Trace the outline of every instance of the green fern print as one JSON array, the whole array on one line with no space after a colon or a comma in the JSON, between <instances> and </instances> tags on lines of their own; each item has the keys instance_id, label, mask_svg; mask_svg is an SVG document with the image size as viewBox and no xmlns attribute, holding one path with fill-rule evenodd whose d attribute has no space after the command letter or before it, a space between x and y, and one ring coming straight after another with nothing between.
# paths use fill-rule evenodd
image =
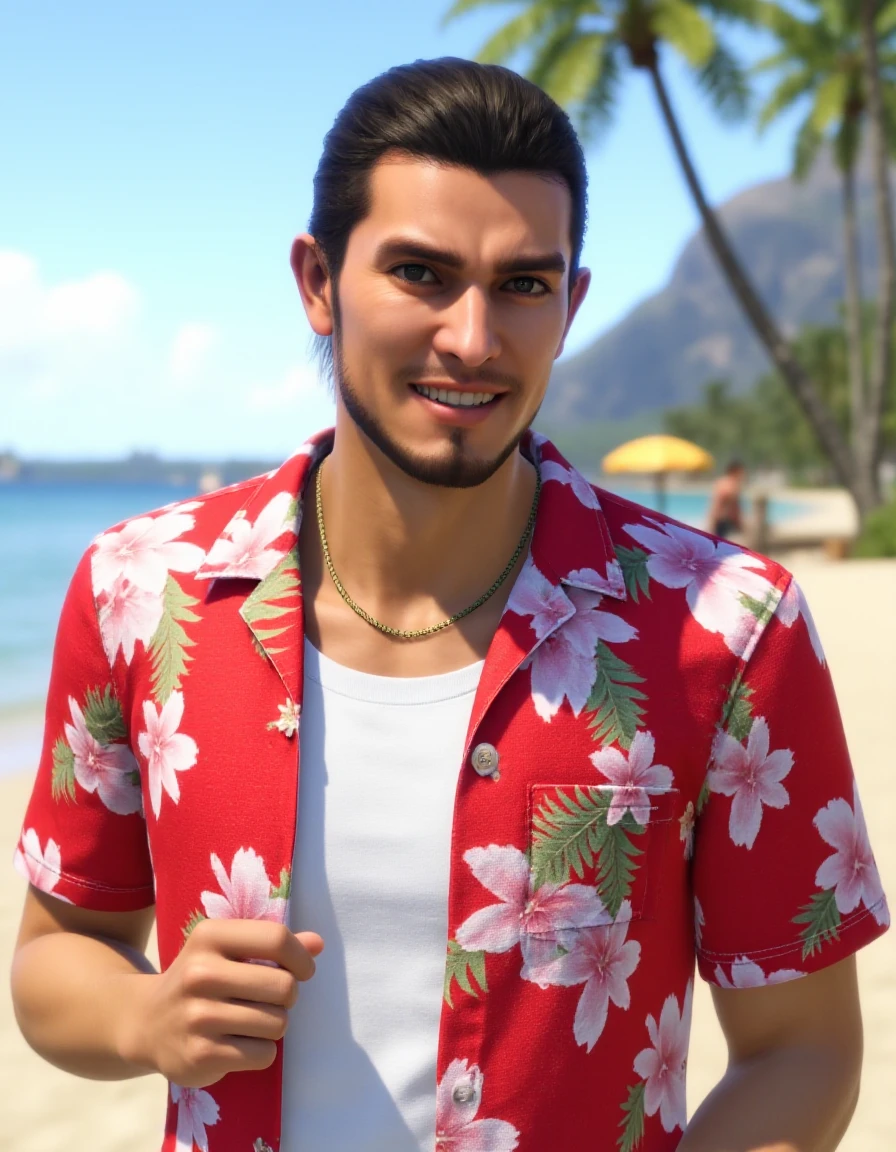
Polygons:
<instances>
[{"instance_id":1,"label":"green fern print","mask_svg":"<svg viewBox=\"0 0 896 1152\"><path fill-rule=\"evenodd\" d=\"M616 742L624 749L628 749L644 716L645 709L642 703L648 697L636 686L644 683L644 678L637 674L632 667L615 655L603 641L598 641L596 647L596 677L585 710L594 713L589 722L593 738L604 746Z\"/></svg>"},{"instance_id":2,"label":"green fern print","mask_svg":"<svg viewBox=\"0 0 896 1152\"><path fill-rule=\"evenodd\" d=\"M153 694L160 707L164 706L172 692L179 688L192 657L187 650L195 645L195 641L189 638L183 625L197 622L200 618L191 610L200 602L186 593L169 573L163 594L163 613L150 645Z\"/></svg>"},{"instance_id":3,"label":"green fern print","mask_svg":"<svg viewBox=\"0 0 896 1152\"><path fill-rule=\"evenodd\" d=\"M455 981L461 990L475 998L479 996L479 990L484 993L488 992L485 967L485 952L467 952L454 940L449 940L446 961L443 992L444 1000L449 1008L453 1008L452 993L452 985Z\"/></svg>"},{"instance_id":4,"label":"green fern print","mask_svg":"<svg viewBox=\"0 0 896 1152\"><path fill-rule=\"evenodd\" d=\"M291 605L279 602L293 599L300 589L297 549L292 549L254 590L245 601L241 614L252 630L256 643L256 650L263 656L271 656L287 651L285 647L274 648L270 642L287 630L282 618L291 611Z\"/></svg>"},{"instance_id":5,"label":"green fern print","mask_svg":"<svg viewBox=\"0 0 896 1152\"><path fill-rule=\"evenodd\" d=\"M629 811L615 825L607 825L607 812L613 796L609 790L594 788L586 790L577 786L572 796L558 789L553 796L547 797L532 819L532 835L531 852L533 885L536 889L545 883L564 884L574 875L583 880L587 869L597 866L596 886L598 894L611 916L616 916L623 901L630 896L637 866L636 858L644 852L632 839L643 834L646 828L636 823Z\"/></svg>"}]
</instances>

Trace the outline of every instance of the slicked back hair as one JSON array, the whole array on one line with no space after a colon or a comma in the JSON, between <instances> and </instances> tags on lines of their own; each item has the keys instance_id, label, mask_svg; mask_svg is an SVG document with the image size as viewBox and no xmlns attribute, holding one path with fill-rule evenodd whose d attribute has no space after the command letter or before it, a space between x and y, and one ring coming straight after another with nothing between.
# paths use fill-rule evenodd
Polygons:
<instances>
[{"instance_id":1,"label":"slicked back hair","mask_svg":"<svg viewBox=\"0 0 896 1152\"><path fill-rule=\"evenodd\" d=\"M539 87L507 68L448 57L394 67L357 89L348 99L325 138L323 152L313 181L314 195L309 231L318 243L333 284L337 285L351 232L370 211L370 173L385 154L396 153L469 169L485 176L510 172L530 172L565 183L571 196L571 286L580 261L587 216L587 177L582 147L566 113ZM325 368L332 370L332 345L329 339L317 343Z\"/></svg>"}]
</instances>

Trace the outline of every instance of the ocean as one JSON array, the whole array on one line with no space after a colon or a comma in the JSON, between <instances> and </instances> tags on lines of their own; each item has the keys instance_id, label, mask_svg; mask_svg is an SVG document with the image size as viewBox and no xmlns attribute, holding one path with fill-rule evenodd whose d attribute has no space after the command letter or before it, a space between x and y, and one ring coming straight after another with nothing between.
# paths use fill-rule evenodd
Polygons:
<instances>
[{"instance_id":1,"label":"ocean","mask_svg":"<svg viewBox=\"0 0 896 1152\"><path fill-rule=\"evenodd\" d=\"M8 745L10 731L19 726L31 751L35 716L39 714L48 681L56 625L68 582L84 550L97 533L125 518L195 494L192 489L150 484L111 485L93 484L0 484L0 539L2 543L0 571L0 720L7 731L3 741ZM708 497L697 493L669 493L665 509L672 516L700 527L704 525ZM771 506L772 519L780 520L800 510L798 505L778 503ZM620 489L620 494L653 507L653 493ZM0 775L23 750L0 749Z\"/></svg>"}]
</instances>

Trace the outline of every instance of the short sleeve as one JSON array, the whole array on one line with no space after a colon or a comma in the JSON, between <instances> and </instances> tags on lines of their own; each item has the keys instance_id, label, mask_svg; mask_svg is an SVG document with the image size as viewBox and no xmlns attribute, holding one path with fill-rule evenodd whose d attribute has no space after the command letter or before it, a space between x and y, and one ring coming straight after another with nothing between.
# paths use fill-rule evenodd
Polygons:
<instances>
[{"instance_id":1,"label":"short sleeve","mask_svg":"<svg viewBox=\"0 0 896 1152\"><path fill-rule=\"evenodd\" d=\"M89 551L76 569L63 606L56 638L46 711L42 754L14 861L17 871L37 888L67 902L99 911L130 911L153 904L154 892L138 766L129 742L123 711L100 635L91 582Z\"/></svg>"},{"instance_id":2,"label":"short sleeve","mask_svg":"<svg viewBox=\"0 0 896 1152\"><path fill-rule=\"evenodd\" d=\"M832 681L818 635L800 588L791 580L749 659L730 687L723 727L717 734L698 809L693 866L698 965L703 978L723 987L747 987L789 980L837 962L880 935L889 923L886 901L870 845Z\"/></svg>"}]
</instances>

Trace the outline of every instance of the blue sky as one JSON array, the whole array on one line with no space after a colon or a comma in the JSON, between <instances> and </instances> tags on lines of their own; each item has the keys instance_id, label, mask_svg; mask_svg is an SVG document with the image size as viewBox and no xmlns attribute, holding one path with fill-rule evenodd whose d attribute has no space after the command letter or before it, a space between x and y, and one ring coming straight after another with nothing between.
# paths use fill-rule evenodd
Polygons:
<instances>
[{"instance_id":1,"label":"blue sky","mask_svg":"<svg viewBox=\"0 0 896 1152\"><path fill-rule=\"evenodd\" d=\"M81 0L76 4L0 1L0 117L4 174L0 189L0 449L54 457L112 457L147 448L168 456L280 458L330 419L331 403L308 361L308 332L288 266L290 239L308 223L312 178L324 134L352 89L394 63L447 54L470 57L516 7L506 3L441 27L443 0L343 0L247 3L159 0L151 6ZM591 219L584 257L596 277L567 349L581 348L664 282L697 222L644 76L628 76L613 128L589 152ZM793 125L786 123L759 139L750 125L734 129L717 121L683 70L668 60L669 85L710 196L715 201L788 170ZM758 46L741 35L735 43L749 54Z\"/></svg>"}]
</instances>

